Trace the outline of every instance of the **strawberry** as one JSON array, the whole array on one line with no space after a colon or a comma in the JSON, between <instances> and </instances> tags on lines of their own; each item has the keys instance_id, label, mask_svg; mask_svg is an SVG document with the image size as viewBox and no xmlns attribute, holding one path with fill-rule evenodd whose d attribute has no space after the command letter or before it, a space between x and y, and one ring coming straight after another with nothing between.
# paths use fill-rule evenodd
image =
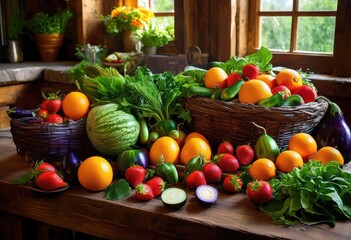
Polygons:
<instances>
[{"instance_id":1,"label":"strawberry","mask_svg":"<svg viewBox=\"0 0 351 240\"><path fill-rule=\"evenodd\" d=\"M146 184L150 186L151 187L153 192L155 196L156 197L160 195L163 191L165 187L166 183L161 177L156 176L146 182Z\"/></svg>"},{"instance_id":2,"label":"strawberry","mask_svg":"<svg viewBox=\"0 0 351 240\"><path fill-rule=\"evenodd\" d=\"M146 201L153 199L155 196L153 192L151 187L149 185L142 183L140 183L135 187L136 191L135 193L135 197L137 200Z\"/></svg>"},{"instance_id":3,"label":"strawberry","mask_svg":"<svg viewBox=\"0 0 351 240\"><path fill-rule=\"evenodd\" d=\"M273 195L273 190L269 182L261 180L260 181L256 180L252 182L250 182L248 183L246 192L250 200L254 203L258 204L262 203L266 203L270 201L272 199Z\"/></svg>"},{"instance_id":4,"label":"strawberry","mask_svg":"<svg viewBox=\"0 0 351 240\"><path fill-rule=\"evenodd\" d=\"M224 178L222 186L224 187L222 188L228 192L235 193L236 193L240 191L242 189L243 183L242 179L239 176L235 175L229 175Z\"/></svg>"},{"instance_id":5,"label":"strawberry","mask_svg":"<svg viewBox=\"0 0 351 240\"><path fill-rule=\"evenodd\" d=\"M232 154L228 153L225 153L217 155L217 159L219 168L224 172L228 173L232 173L236 172L239 168L239 163L235 156Z\"/></svg>"},{"instance_id":6,"label":"strawberry","mask_svg":"<svg viewBox=\"0 0 351 240\"><path fill-rule=\"evenodd\" d=\"M55 172L48 171L41 173L36 179L35 183L40 189L48 191L57 189L63 187L67 186L67 182L65 182L61 176L57 173Z\"/></svg>"},{"instance_id":7,"label":"strawberry","mask_svg":"<svg viewBox=\"0 0 351 240\"><path fill-rule=\"evenodd\" d=\"M40 109L47 110L47 105L49 101L50 100L45 100L41 103L40 108Z\"/></svg>"},{"instance_id":8,"label":"strawberry","mask_svg":"<svg viewBox=\"0 0 351 240\"><path fill-rule=\"evenodd\" d=\"M203 172L202 172L198 170L191 172L186 178L185 183L188 188L193 189L197 188L198 186L206 184L206 180Z\"/></svg>"},{"instance_id":9,"label":"strawberry","mask_svg":"<svg viewBox=\"0 0 351 240\"><path fill-rule=\"evenodd\" d=\"M58 94L58 92L56 93L49 93L49 96L47 97L43 95L45 99L43 103L42 104L49 113L57 113L61 109L62 103L61 98ZM45 105L44 103L45 101Z\"/></svg>"},{"instance_id":10,"label":"strawberry","mask_svg":"<svg viewBox=\"0 0 351 240\"><path fill-rule=\"evenodd\" d=\"M135 187L139 184L143 182L147 174L147 173L146 169L141 166L137 165L135 165L128 168L127 169L125 173L125 177L126 181L130 183L133 187Z\"/></svg>"},{"instance_id":11,"label":"strawberry","mask_svg":"<svg viewBox=\"0 0 351 240\"><path fill-rule=\"evenodd\" d=\"M206 182L211 183L218 183L221 178L222 171L218 165L214 163L210 162L203 165L202 170L203 173L205 177L206 181Z\"/></svg>"},{"instance_id":12,"label":"strawberry","mask_svg":"<svg viewBox=\"0 0 351 240\"><path fill-rule=\"evenodd\" d=\"M305 103L314 102L316 100L317 96L317 94L316 89L311 86L307 85L303 85L297 88L297 89L293 91L293 95L294 94L300 95L303 99Z\"/></svg>"},{"instance_id":13,"label":"strawberry","mask_svg":"<svg viewBox=\"0 0 351 240\"><path fill-rule=\"evenodd\" d=\"M63 119L61 115L54 113L56 114L51 114L47 117L45 121L49 123L58 124L63 123Z\"/></svg>"},{"instance_id":14,"label":"strawberry","mask_svg":"<svg viewBox=\"0 0 351 240\"><path fill-rule=\"evenodd\" d=\"M236 156L238 160L240 165L242 166L246 166L250 164L254 158L254 152L253 148L249 145L240 145L236 150Z\"/></svg>"},{"instance_id":15,"label":"strawberry","mask_svg":"<svg viewBox=\"0 0 351 240\"><path fill-rule=\"evenodd\" d=\"M237 72L232 72L234 73L229 74L227 78L227 85L228 87L232 85L238 81L243 79L243 77Z\"/></svg>"},{"instance_id":16,"label":"strawberry","mask_svg":"<svg viewBox=\"0 0 351 240\"><path fill-rule=\"evenodd\" d=\"M49 115L48 111L45 109L40 109L37 114L37 117L39 117L45 120Z\"/></svg>"},{"instance_id":17,"label":"strawberry","mask_svg":"<svg viewBox=\"0 0 351 240\"><path fill-rule=\"evenodd\" d=\"M234 148L233 144L227 141L225 141L221 143L218 148L217 151L218 154L224 153L228 153L233 154L234 152Z\"/></svg>"},{"instance_id":18,"label":"strawberry","mask_svg":"<svg viewBox=\"0 0 351 240\"><path fill-rule=\"evenodd\" d=\"M248 64L243 67L242 72L245 77L249 79L254 79L260 74L260 70L256 65L252 64Z\"/></svg>"},{"instance_id":19,"label":"strawberry","mask_svg":"<svg viewBox=\"0 0 351 240\"><path fill-rule=\"evenodd\" d=\"M52 164L45 162L41 162L36 168L37 171L40 172L56 172L57 170Z\"/></svg>"}]
</instances>

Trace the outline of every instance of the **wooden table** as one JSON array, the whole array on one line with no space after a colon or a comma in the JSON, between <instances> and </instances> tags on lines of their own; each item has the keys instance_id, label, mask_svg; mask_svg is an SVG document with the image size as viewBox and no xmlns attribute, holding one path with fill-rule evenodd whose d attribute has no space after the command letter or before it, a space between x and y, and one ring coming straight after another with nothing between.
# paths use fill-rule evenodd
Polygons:
<instances>
[{"instance_id":1,"label":"wooden table","mask_svg":"<svg viewBox=\"0 0 351 240\"><path fill-rule=\"evenodd\" d=\"M2 228L3 236L10 233L14 240L19 234L15 231L16 222L23 217L33 219L38 221L108 239L222 239L230 237L232 239L350 239L351 233L351 222L338 222L335 229L323 224L314 226L308 226L298 223L293 226L274 225L269 217L250 202L245 194L221 194L216 204L210 207L202 207L194 197L194 191L188 191L188 200L186 204L181 210L175 211L165 208L160 199L155 199L145 202L140 202L134 199L133 192L131 196L121 200L111 201L104 199L104 192L90 192L77 185L71 186L66 192L54 194L44 194L35 192L27 186L12 186L11 181L17 178L27 171L29 167L23 156L17 155L11 137L0 137L0 217L0 225L8 227Z\"/></svg>"}]
</instances>

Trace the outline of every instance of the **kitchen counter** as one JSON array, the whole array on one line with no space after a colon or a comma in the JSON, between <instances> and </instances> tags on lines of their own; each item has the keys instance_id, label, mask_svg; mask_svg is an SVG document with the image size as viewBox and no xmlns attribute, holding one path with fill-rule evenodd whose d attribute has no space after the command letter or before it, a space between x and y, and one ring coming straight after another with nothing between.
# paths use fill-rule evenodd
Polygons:
<instances>
[{"instance_id":1,"label":"kitchen counter","mask_svg":"<svg viewBox=\"0 0 351 240\"><path fill-rule=\"evenodd\" d=\"M188 197L187 204L181 209L176 211L165 208L159 198L145 202L135 201L132 189L132 195L121 200L111 201L104 199L104 192L91 192L84 189L78 184L73 185L65 192L53 194L48 194L35 192L27 185L16 186L10 183L29 170L30 164L26 162L24 157L17 154L11 136L4 134L0 138L0 226L2 238L6 240L6 236L11 236L11 240L21 239L20 223L21 217L27 218L72 230L107 239L144 239L223 239L227 238L236 239L307 239L311 240L330 239L336 240L341 239L349 239L351 235L351 225L350 221L342 222L337 222L336 227L332 228L325 224L310 226L298 223L292 226L274 225L269 217L259 210L257 206L250 202L244 193L236 194L228 194L220 193L217 203L208 208L199 204L194 195L194 191L187 190Z\"/></svg>"}]
</instances>

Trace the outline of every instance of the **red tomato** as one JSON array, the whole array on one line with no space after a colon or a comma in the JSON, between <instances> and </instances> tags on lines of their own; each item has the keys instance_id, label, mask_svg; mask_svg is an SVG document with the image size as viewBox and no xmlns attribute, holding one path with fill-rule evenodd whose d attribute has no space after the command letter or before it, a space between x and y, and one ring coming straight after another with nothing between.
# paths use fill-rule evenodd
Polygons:
<instances>
[{"instance_id":1,"label":"red tomato","mask_svg":"<svg viewBox=\"0 0 351 240\"><path fill-rule=\"evenodd\" d=\"M273 195L273 190L269 182L261 180L260 181L256 180L255 181L248 183L246 192L250 200L254 203L258 204L262 203L266 203L270 201L272 199Z\"/></svg>"}]
</instances>

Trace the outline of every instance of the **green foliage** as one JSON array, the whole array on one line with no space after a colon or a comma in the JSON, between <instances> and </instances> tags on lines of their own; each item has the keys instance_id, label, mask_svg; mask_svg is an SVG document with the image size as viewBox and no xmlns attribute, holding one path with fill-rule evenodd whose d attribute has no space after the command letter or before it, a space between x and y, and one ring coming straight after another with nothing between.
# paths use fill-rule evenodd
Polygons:
<instances>
[{"instance_id":1,"label":"green foliage","mask_svg":"<svg viewBox=\"0 0 351 240\"><path fill-rule=\"evenodd\" d=\"M122 179L117 182L112 183L105 191L105 198L108 200L116 200L124 198L130 196L131 192L131 189L127 181L123 179Z\"/></svg>"},{"instance_id":2,"label":"green foliage","mask_svg":"<svg viewBox=\"0 0 351 240\"><path fill-rule=\"evenodd\" d=\"M150 21L148 25L146 26L144 30L137 32L137 35L143 45L147 47L153 47L151 46L161 47L167 44L174 39L174 25L163 25L158 24L157 25L155 21Z\"/></svg>"},{"instance_id":3,"label":"green foliage","mask_svg":"<svg viewBox=\"0 0 351 240\"><path fill-rule=\"evenodd\" d=\"M25 25L25 21L22 15L15 15L11 20L9 28L9 39L14 40L20 40L20 39L23 34L24 27Z\"/></svg>"},{"instance_id":4,"label":"green foliage","mask_svg":"<svg viewBox=\"0 0 351 240\"><path fill-rule=\"evenodd\" d=\"M44 34L63 33L65 32L68 22L73 16L73 12L66 10L68 11L63 11L54 15L51 16L47 13L43 12L39 12L34 15L33 19L29 21L28 25L30 30L34 35L37 34Z\"/></svg>"},{"instance_id":5,"label":"green foliage","mask_svg":"<svg viewBox=\"0 0 351 240\"><path fill-rule=\"evenodd\" d=\"M321 223L328 223L334 226L337 220L351 220L351 175L343 170L338 162L333 161L322 165L320 161L310 161L300 168L296 168L291 172L286 174L282 174L277 178L271 180L270 182L274 190L274 199L267 204L259 206L261 210L269 214L275 223L280 224L292 225L297 220L303 223L310 225Z\"/></svg>"}]
</instances>

